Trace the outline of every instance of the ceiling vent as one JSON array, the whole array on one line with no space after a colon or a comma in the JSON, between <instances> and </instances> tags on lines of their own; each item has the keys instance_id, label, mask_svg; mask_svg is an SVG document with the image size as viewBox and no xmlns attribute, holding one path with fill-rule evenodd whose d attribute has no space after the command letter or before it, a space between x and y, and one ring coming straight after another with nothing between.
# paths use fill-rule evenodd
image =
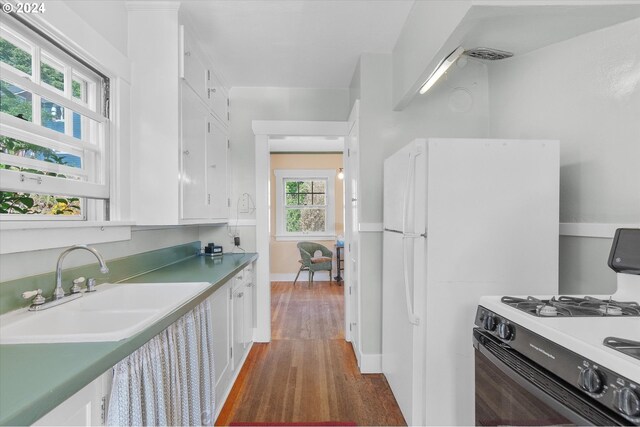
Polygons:
<instances>
[{"instance_id":1,"label":"ceiling vent","mask_svg":"<svg viewBox=\"0 0 640 427\"><path fill-rule=\"evenodd\" d=\"M489 60L491 61L505 59L513 56L513 53L496 49L480 47L469 49L464 51L464 54L471 57L484 60Z\"/></svg>"}]
</instances>

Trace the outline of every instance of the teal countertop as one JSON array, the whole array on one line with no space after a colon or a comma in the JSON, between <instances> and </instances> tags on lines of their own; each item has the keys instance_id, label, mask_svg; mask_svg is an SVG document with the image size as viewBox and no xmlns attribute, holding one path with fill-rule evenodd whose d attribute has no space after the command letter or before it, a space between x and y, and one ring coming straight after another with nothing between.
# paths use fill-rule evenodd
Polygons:
<instances>
[{"instance_id":1,"label":"teal countertop","mask_svg":"<svg viewBox=\"0 0 640 427\"><path fill-rule=\"evenodd\" d=\"M200 303L246 266L259 257L254 252L245 254L226 254L221 258L195 256L124 281L124 283L210 282L211 286L195 297L145 330L130 338L116 342L0 345L0 425L30 425L112 367Z\"/></svg>"}]
</instances>

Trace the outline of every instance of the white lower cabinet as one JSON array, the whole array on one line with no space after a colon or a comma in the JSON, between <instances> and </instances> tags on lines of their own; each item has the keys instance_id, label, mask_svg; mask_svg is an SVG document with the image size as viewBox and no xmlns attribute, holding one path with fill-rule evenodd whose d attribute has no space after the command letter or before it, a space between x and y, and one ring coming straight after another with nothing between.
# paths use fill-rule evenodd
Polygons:
<instances>
[{"instance_id":1,"label":"white lower cabinet","mask_svg":"<svg viewBox=\"0 0 640 427\"><path fill-rule=\"evenodd\" d=\"M230 282L227 282L215 292L210 298L210 303L212 314L213 345L215 374L215 389L217 400L224 395L229 384L233 376L233 366L231 354L231 302L230 295L231 289Z\"/></svg>"},{"instance_id":2,"label":"white lower cabinet","mask_svg":"<svg viewBox=\"0 0 640 427\"><path fill-rule=\"evenodd\" d=\"M35 426L50 426L54 425L67 426L95 426L104 425L106 417L107 399L108 399L112 380L112 372L110 368L109 370L45 415L33 424Z\"/></svg>"},{"instance_id":3,"label":"white lower cabinet","mask_svg":"<svg viewBox=\"0 0 640 427\"><path fill-rule=\"evenodd\" d=\"M253 341L255 302L253 264L250 264L216 291L210 298L212 312L214 340L214 360L216 375L216 418L227 397L240 370Z\"/></svg>"}]
</instances>

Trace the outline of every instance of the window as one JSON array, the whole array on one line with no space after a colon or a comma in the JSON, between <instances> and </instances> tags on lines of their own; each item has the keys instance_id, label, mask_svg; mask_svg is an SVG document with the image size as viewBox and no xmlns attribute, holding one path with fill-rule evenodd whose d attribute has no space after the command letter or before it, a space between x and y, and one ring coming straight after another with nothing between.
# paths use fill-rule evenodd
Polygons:
<instances>
[{"instance_id":1,"label":"window","mask_svg":"<svg viewBox=\"0 0 640 427\"><path fill-rule=\"evenodd\" d=\"M107 110L109 79L56 43L20 22L5 15L0 31L0 219L47 219L108 220L109 181L108 176L108 125Z\"/></svg>"},{"instance_id":2,"label":"window","mask_svg":"<svg viewBox=\"0 0 640 427\"><path fill-rule=\"evenodd\" d=\"M275 170L276 181L276 238L282 240L296 240L300 238L319 238L333 239L335 235L335 206L334 201L335 183L334 178L335 170Z\"/></svg>"}]
</instances>

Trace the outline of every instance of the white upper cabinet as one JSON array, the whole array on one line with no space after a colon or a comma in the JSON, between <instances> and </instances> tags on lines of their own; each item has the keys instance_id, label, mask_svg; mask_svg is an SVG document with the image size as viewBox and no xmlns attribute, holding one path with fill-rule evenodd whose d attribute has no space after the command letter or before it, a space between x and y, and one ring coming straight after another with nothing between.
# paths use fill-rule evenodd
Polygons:
<instances>
[{"instance_id":1,"label":"white upper cabinet","mask_svg":"<svg viewBox=\"0 0 640 427\"><path fill-rule=\"evenodd\" d=\"M212 116L209 116L206 150L207 214L209 218L220 219L224 219L228 217L229 208L228 187L228 155L229 143L226 131Z\"/></svg>"},{"instance_id":2,"label":"white upper cabinet","mask_svg":"<svg viewBox=\"0 0 640 427\"><path fill-rule=\"evenodd\" d=\"M208 76L210 72L205 64L203 55L199 54L194 38L185 26L181 24L180 28L181 44L181 62L180 66L181 72L180 76L203 101L207 102L208 94Z\"/></svg>"},{"instance_id":3,"label":"white upper cabinet","mask_svg":"<svg viewBox=\"0 0 640 427\"><path fill-rule=\"evenodd\" d=\"M188 86L183 85L182 92L182 109L181 113L182 119L181 123L182 135L181 145L182 169L181 177L182 208L181 219L195 220L208 218L208 201L207 189L208 185L207 176L207 150L208 128L210 124L209 113L205 106Z\"/></svg>"},{"instance_id":4,"label":"white upper cabinet","mask_svg":"<svg viewBox=\"0 0 640 427\"><path fill-rule=\"evenodd\" d=\"M211 66L207 64L206 57L199 50L193 36L184 25L180 26L181 50L180 76L202 101L206 104L208 108L213 114L224 126L228 126L228 95L226 90Z\"/></svg>"},{"instance_id":5,"label":"white upper cabinet","mask_svg":"<svg viewBox=\"0 0 640 427\"><path fill-rule=\"evenodd\" d=\"M132 180L132 219L140 225L168 225L221 223L228 221L228 137L227 92L207 57L199 48L196 37L186 24L182 24L177 6L173 3L148 2L136 2L129 6L129 57L132 63L131 104L132 115L131 128Z\"/></svg>"},{"instance_id":6,"label":"white upper cabinet","mask_svg":"<svg viewBox=\"0 0 640 427\"><path fill-rule=\"evenodd\" d=\"M228 123L229 118L228 109L229 104L227 92L223 85L221 84L216 76L213 72L209 71L208 76L208 89L207 93L208 99L208 104L212 112L224 123Z\"/></svg>"}]
</instances>

